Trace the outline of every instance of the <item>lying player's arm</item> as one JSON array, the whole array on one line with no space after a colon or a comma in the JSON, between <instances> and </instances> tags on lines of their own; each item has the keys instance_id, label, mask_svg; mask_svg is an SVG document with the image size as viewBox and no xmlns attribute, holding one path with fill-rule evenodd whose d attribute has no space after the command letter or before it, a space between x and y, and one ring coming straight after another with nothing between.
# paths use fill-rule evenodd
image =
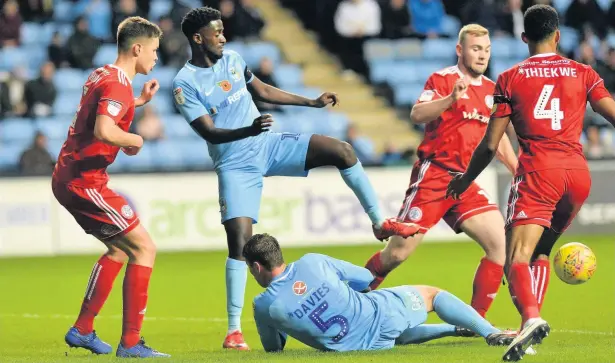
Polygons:
<instances>
[{"instance_id":1,"label":"lying player's arm","mask_svg":"<svg viewBox=\"0 0 615 363\"><path fill-rule=\"evenodd\" d=\"M229 129L217 128L209 115L203 115L194 120L190 123L191 127L205 140L213 144L218 144L231 142L257 135L268 130L273 122L272 116L269 114L264 114L254 120L253 125L235 129Z\"/></svg>"},{"instance_id":2,"label":"lying player's arm","mask_svg":"<svg viewBox=\"0 0 615 363\"><path fill-rule=\"evenodd\" d=\"M278 352L283 350L287 340L287 336L285 333L281 332L269 325L268 320L268 312L267 306L260 305L255 301L253 304L254 316L255 322L260 339L264 349L267 352Z\"/></svg>"},{"instance_id":3,"label":"lying player's arm","mask_svg":"<svg viewBox=\"0 0 615 363\"><path fill-rule=\"evenodd\" d=\"M325 255L315 254L309 254L314 256L314 258L320 258L325 259L330 266L334 269L341 281L347 281L349 287L356 291L363 292L369 290L369 285L374 279L374 277L370 271L363 267L358 266L345 261L336 259Z\"/></svg>"},{"instance_id":4,"label":"lying player's arm","mask_svg":"<svg viewBox=\"0 0 615 363\"><path fill-rule=\"evenodd\" d=\"M97 115L94 130L94 136L99 140L107 144L123 148L130 147L142 148L143 144L143 140L141 136L124 131L116 125L115 121L111 117L104 115Z\"/></svg>"},{"instance_id":5,"label":"lying player's arm","mask_svg":"<svg viewBox=\"0 0 615 363\"><path fill-rule=\"evenodd\" d=\"M593 110L602 116L613 125L615 126L615 100L611 97L604 97L596 101L590 102L591 106L592 106Z\"/></svg>"},{"instance_id":6,"label":"lying player's arm","mask_svg":"<svg viewBox=\"0 0 615 363\"><path fill-rule=\"evenodd\" d=\"M291 105L311 107L322 108L329 104L337 105L338 99L336 94L327 92L323 94L316 99L310 99L302 96L287 92L267 84L263 82L255 76L253 76L252 80L248 85L251 94L255 100L280 105Z\"/></svg>"},{"instance_id":7,"label":"lying player's arm","mask_svg":"<svg viewBox=\"0 0 615 363\"><path fill-rule=\"evenodd\" d=\"M435 100L431 101L418 103L413 106L410 115L411 122L415 124L423 124L428 123L437 119L442 113L448 109L453 105L455 101L451 94L449 96Z\"/></svg>"},{"instance_id":8,"label":"lying player's arm","mask_svg":"<svg viewBox=\"0 0 615 363\"><path fill-rule=\"evenodd\" d=\"M507 167L511 174L515 175L517 168L518 164L518 160L508 135L504 133L500 141L497 149L496 154L499 160Z\"/></svg>"}]
</instances>

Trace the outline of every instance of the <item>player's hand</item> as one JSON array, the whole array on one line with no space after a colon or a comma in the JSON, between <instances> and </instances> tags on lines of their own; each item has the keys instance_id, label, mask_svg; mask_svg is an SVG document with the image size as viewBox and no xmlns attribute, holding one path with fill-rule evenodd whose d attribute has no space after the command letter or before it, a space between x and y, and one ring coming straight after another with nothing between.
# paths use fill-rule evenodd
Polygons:
<instances>
[{"instance_id":1,"label":"player's hand","mask_svg":"<svg viewBox=\"0 0 615 363\"><path fill-rule=\"evenodd\" d=\"M324 92L326 93L321 94L317 99L313 100L312 106L317 108L321 108L325 107L330 104L332 104L332 106L336 106L339 102L339 99L336 93L328 92Z\"/></svg>"},{"instance_id":2,"label":"player's hand","mask_svg":"<svg viewBox=\"0 0 615 363\"><path fill-rule=\"evenodd\" d=\"M141 106L149 102L160 88L160 84L159 83L156 79L152 79L144 84L139 100L141 102L136 102L135 105L137 106Z\"/></svg>"},{"instance_id":3,"label":"player's hand","mask_svg":"<svg viewBox=\"0 0 615 363\"><path fill-rule=\"evenodd\" d=\"M255 136L263 132L265 132L269 131L269 130L272 125L274 121L271 114L263 114L254 120L252 125L251 128L251 136Z\"/></svg>"},{"instance_id":4,"label":"player's hand","mask_svg":"<svg viewBox=\"0 0 615 363\"><path fill-rule=\"evenodd\" d=\"M463 173L455 172L448 172L454 177L449 183L446 193L446 198L450 197L456 200L458 200L463 192L465 192L470 185L472 181L468 181Z\"/></svg>"},{"instance_id":5,"label":"player's hand","mask_svg":"<svg viewBox=\"0 0 615 363\"><path fill-rule=\"evenodd\" d=\"M459 79L455 82L451 96L454 101L458 100L466 94L470 81L467 77L464 77Z\"/></svg>"},{"instance_id":6,"label":"player's hand","mask_svg":"<svg viewBox=\"0 0 615 363\"><path fill-rule=\"evenodd\" d=\"M136 141L135 145L122 148L122 150L126 155L131 156L137 155L140 151L143 146L144 142L142 137L139 135L134 134L137 138L135 139Z\"/></svg>"}]
</instances>

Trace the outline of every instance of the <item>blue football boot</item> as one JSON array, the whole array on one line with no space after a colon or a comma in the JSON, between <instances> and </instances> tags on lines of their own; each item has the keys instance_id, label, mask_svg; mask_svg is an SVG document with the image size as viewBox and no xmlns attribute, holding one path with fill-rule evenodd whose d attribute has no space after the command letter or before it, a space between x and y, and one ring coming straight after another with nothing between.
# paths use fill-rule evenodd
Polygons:
<instances>
[{"instance_id":1,"label":"blue football boot","mask_svg":"<svg viewBox=\"0 0 615 363\"><path fill-rule=\"evenodd\" d=\"M95 354L108 354L112 352L112 346L104 342L97 336L95 331L89 334L85 335L80 334L76 327L71 327L65 336L65 342L72 348L83 348L88 350Z\"/></svg>"},{"instance_id":2,"label":"blue football boot","mask_svg":"<svg viewBox=\"0 0 615 363\"><path fill-rule=\"evenodd\" d=\"M116 357L127 358L157 358L170 357L170 354L161 353L146 345L142 337L141 339L136 345L132 347L127 349L123 347L121 343L118 346L116 353Z\"/></svg>"}]
</instances>

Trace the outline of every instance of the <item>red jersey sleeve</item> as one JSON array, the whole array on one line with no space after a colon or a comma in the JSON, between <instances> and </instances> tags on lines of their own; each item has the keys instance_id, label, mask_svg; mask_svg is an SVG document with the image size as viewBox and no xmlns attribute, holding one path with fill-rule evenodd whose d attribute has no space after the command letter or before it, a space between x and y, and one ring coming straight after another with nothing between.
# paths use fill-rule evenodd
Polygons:
<instances>
[{"instance_id":1,"label":"red jersey sleeve","mask_svg":"<svg viewBox=\"0 0 615 363\"><path fill-rule=\"evenodd\" d=\"M424 89L419 98L417 103L427 102L432 101L446 97L450 92L444 76L434 73L429 78L425 84Z\"/></svg>"},{"instance_id":2,"label":"red jersey sleeve","mask_svg":"<svg viewBox=\"0 0 615 363\"><path fill-rule=\"evenodd\" d=\"M586 79L587 98L591 103L596 102L603 98L607 97L611 97L610 93L606 88L603 80L593 68L587 66Z\"/></svg>"},{"instance_id":3,"label":"red jersey sleeve","mask_svg":"<svg viewBox=\"0 0 615 363\"><path fill-rule=\"evenodd\" d=\"M113 119L116 124L120 122L124 116L130 109L134 102L134 98L130 88L118 82L105 82L100 85L99 98L97 110L97 115L104 115Z\"/></svg>"},{"instance_id":4,"label":"red jersey sleeve","mask_svg":"<svg viewBox=\"0 0 615 363\"><path fill-rule=\"evenodd\" d=\"M497 80L493 98L494 102L492 117L498 118L510 116L512 113L512 100L508 77L506 72L499 75Z\"/></svg>"}]
</instances>

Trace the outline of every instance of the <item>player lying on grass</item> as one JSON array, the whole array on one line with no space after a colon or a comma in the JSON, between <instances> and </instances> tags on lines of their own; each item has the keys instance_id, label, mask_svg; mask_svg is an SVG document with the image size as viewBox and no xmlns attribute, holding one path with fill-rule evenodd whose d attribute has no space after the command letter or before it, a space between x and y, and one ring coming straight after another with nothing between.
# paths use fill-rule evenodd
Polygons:
<instances>
[{"instance_id":1,"label":"player lying on grass","mask_svg":"<svg viewBox=\"0 0 615 363\"><path fill-rule=\"evenodd\" d=\"M355 194L372 222L375 236L382 240L394 235L410 236L418 231L417 225L384 219L374 190L352 147L347 143L323 135L276 133L267 132L274 121L270 115L260 115L252 98L273 104L302 106L320 108L339 103L335 93L325 93L314 100L286 92L266 84L253 75L240 55L224 48L226 42L220 11L207 7L192 9L183 19L181 27L191 46L192 57L179 72L173 82L175 104L189 124L207 143L218 177L221 220L226 232L229 253L226 266L228 330L223 344L224 348L243 350L249 349L241 332L240 317L243 308L247 269L242 257L242 248L252 234L252 226L258 219L264 176L306 177L311 169L324 166L332 166L338 168L342 178Z\"/></svg>"},{"instance_id":2,"label":"player lying on grass","mask_svg":"<svg viewBox=\"0 0 615 363\"><path fill-rule=\"evenodd\" d=\"M508 124L512 122L520 143L519 166L510 192L506 225L507 248L505 269L512 298L522 318L522 331L505 352L503 359L515 361L522 358L528 345L540 343L549 333L551 327L539 316L548 284L549 268L549 255L554 244L574 219L590 192L591 178L580 140L587 103L610 122L615 125L615 102L600 77L591 67L560 56L556 52L560 37L558 13L553 7L542 5L529 7L524 16L524 31L522 38L528 45L531 57L499 75L494 95L495 109L483 139L474 152L465 173L456 176L449 184L447 194L456 199L462 199L474 180L488 165L492 159ZM538 267L540 279L533 278L530 263Z\"/></svg>"},{"instance_id":3,"label":"player lying on grass","mask_svg":"<svg viewBox=\"0 0 615 363\"><path fill-rule=\"evenodd\" d=\"M243 247L243 255L251 273L259 284L267 289L255 298L253 304L255 321L265 352L283 351L288 335L315 349L339 351L391 349L394 345L415 344L442 337L462 335L460 327L474 332L485 338L488 345L505 345L510 343L514 337L495 328L472 308L448 292L429 286L402 286L369 292L369 285L375 277L365 268L320 254L307 254L294 263L285 264L278 241L269 234L256 234ZM433 311L448 324L424 324L428 313Z\"/></svg>"}]
</instances>

